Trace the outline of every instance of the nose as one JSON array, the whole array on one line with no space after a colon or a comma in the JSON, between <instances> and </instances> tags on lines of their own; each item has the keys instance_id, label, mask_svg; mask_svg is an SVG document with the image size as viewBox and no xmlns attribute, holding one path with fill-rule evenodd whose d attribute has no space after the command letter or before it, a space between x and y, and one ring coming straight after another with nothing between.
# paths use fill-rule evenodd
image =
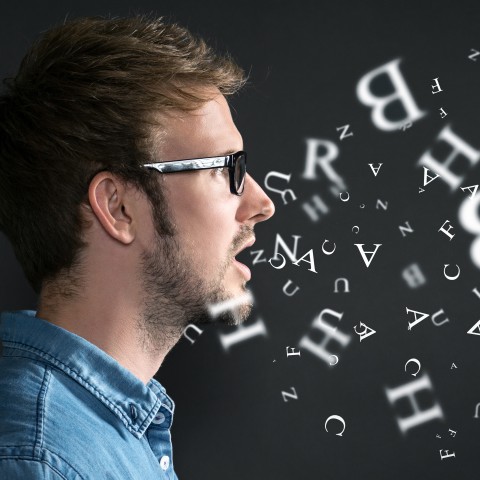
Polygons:
<instances>
[{"instance_id":1,"label":"nose","mask_svg":"<svg viewBox=\"0 0 480 480\"><path fill-rule=\"evenodd\" d=\"M268 220L275 213L275 207L272 201L256 181L247 173L245 180L245 187L242 196L240 197L241 201L236 216L238 221L244 223L250 223L252 227L256 223Z\"/></svg>"}]
</instances>

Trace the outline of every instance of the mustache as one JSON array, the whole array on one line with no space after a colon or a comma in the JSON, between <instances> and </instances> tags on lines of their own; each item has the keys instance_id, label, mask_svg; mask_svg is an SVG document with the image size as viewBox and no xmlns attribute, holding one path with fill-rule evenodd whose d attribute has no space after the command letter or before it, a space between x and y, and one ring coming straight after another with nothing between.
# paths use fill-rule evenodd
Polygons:
<instances>
[{"instance_id":1,"label":"mustache","mask_svg":"<svg viewBox=\"0 0 480 480\"><path fill-rule=\"evenodd\" d=\"M230 249L230 255L234 255L243 244L248 240L255 237L255 235L252 227L245 225L241 225L239 233L235 237L232 242Z\"/></svg>"}]
</instances>

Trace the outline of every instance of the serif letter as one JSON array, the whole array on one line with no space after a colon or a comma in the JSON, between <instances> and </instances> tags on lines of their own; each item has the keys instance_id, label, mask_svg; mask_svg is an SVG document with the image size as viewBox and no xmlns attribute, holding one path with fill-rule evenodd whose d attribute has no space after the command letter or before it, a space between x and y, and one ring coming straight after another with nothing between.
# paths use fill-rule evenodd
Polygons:
<instances>
[{"instance_id":1,"label":"serif letter","mask_svg":"<svg viewBox=\"0 0 480 480\"><path fill-rule=\"evenodd\" d=\"M399 69L400 59L395 59L365 74L358 82L356 91L358 99L365 105L372 108L371 116L373 124L380 130L389 131L394 131L406 124L417 120L423 117L426 113L418 108ZM393 88L392 93L388 95L378 96L372 92L370 87L374 79L385 74L388 77ZM404 117L397 120L392 120L386 116L387 107L394 102L400 102L405 112Z\"/></svg>"},{"instance_id":2,"label":"serif letter","mask_svg":"<svg viewBox=\"0 0 480 480\"><path fill-rule=\"evenodd\" d=\"M369 267L378 249L382 244L374 244L375 248L375 250L371 251L365 251L362 246L366 244L354 244L358 249L364 261L367 268ZM367 254L372 255L368 259L366 255Z\"/></svg>"}]
</instances>

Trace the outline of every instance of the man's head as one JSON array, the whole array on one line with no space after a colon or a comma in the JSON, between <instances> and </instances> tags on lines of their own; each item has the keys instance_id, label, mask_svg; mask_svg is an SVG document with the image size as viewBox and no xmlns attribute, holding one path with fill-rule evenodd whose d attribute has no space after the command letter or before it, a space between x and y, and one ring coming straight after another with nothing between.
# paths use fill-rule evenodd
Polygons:
<instances>
[{"instance_id":1,"label":"man's head","mask_svg":"<svg viewBox=\"0 0 480 480\"><path fill-rule=\"evenodd\" d=\"M188 308L201 319L200 305L234 296L242 292L247 278L233 258L253 237L253 225L273 215L273 204L248 174L242 197L230 194L226 172L210 170L165 174L143 167L145 163L224 155L243 149L242 139L233 122L225 97L236 92L246 82L242 71L228 56L218 56L202 41L180 26L142 17L125 19L86 18L73 21L46 32L24 58L16 78L6 81L7 91L0 99L0 225L10 240L33 290L55 301L81 296L91 279L88 258L108 258L108 267L122 275L122 265L127 268L130 260L137 262L138 276L131 280L133 285L142 285L144 314L152 321L162 306L174 316L183 310L184 323L188 323Z\"/></svg>"}]
</instances>

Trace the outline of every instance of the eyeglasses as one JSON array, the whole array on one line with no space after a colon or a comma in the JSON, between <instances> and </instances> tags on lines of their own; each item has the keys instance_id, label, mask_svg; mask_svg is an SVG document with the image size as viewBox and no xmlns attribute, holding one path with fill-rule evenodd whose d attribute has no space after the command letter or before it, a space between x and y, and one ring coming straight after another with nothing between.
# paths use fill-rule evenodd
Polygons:
<instances>
[{"instance_id":1,"label":"eyeglasses","mask_svg":"<svg viewBox=\"0 0 480 480\"><path fill-rule=\"evenodd\" d=\"M144 164L144 167L155 169L162 173L170 173L205 169L224 168L228 168L230 180L230 193L240 196L243 193L245 181L246 169L246 157L247 155L245 151L237 151L239 152L224 156L179 160L156 163Z\"/></svg>"}]
</instances>

